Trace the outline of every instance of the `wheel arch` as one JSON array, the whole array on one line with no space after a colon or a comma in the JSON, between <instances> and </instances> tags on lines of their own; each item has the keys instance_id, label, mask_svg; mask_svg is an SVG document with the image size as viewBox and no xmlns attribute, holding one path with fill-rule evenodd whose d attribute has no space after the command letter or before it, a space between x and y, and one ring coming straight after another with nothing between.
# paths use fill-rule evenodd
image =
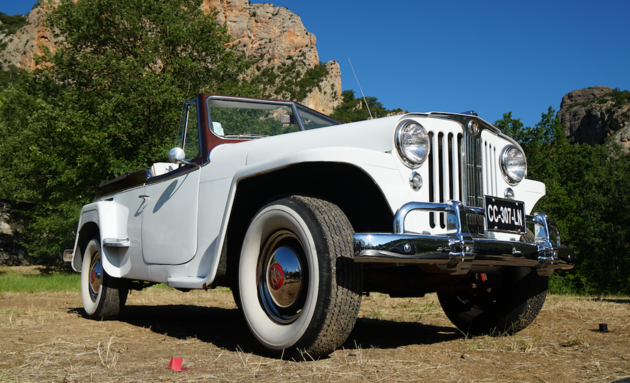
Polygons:
<instances>
[{"instance_id":1,"label":"wheel arch","mask_svg":"<svg viewBox=\"0 0 630 383\"><path fill-rule=\"evenodd\" d=\"M86 247L90 240L96 236L98 236L100 242L100 230L98 225L96 222L90 221L82 225L78 233L76 241L75 252L72 262L72 266L75 271L80 272L83 258L83 251Z\"/></svg>"},{"instance_id":2,"label":"wheel arch","mask_svg":"<svg viewBox=\"0 0 630 383\"><path fill-rule=\"evenodd\" d=\"M250 222L260 208L269 202L290 195L302 195L324 199L337 205L346 214L355 232L391 232L393 213L385 195L373 178L365 170L354 164L339 162L306 162L295 164L261 174L256 174L238 181L230 211L225 238L217 271L215 285L233 285L236 281L242 242Z\"/></svg>"}]
</instances>

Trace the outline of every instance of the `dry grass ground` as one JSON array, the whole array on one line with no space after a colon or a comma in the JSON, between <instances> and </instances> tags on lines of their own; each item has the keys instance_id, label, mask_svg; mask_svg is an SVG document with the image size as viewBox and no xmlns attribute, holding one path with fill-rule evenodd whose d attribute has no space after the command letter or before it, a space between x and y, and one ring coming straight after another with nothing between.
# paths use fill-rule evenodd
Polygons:
<instances>
[{"instance_id":1,"label":"dry grass ground","mask_svg":"<svg viewBox=\"0 0 630 383\"><path fill-rule=\"evenodd\" d=\"M99 322L82 318L80 295L75 292L45 293L0 293L0 381L102 382L213 381L266 381L275 383L293 381L343 381L550 382L576 381L609 382L630 377L630 299L593 300L586 298L550 296L534 324L515 336L467 338L455 329L444 315L434 294L418 299L393 299L377 293L365 298L355 329L344 346L325 359L292 361L269 358L260 353L236 307L229 291L195 291L184 293L168 289L153 288L130 295L125 314L119 321ZM185 370L180 373L167 369L170 357L182 357ZM610 333L596 331L599 323L607 323Z\"/></svg>"}]
</instances>

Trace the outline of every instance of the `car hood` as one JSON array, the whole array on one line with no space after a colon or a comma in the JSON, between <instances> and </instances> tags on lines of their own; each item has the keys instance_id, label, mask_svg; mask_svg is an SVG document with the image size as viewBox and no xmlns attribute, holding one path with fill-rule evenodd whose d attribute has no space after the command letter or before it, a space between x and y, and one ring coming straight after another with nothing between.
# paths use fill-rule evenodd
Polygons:
<instances>
[{"instance_id":1,"label":"car hood","mask_svg":"<svg viewBox=\"0 0 630 383\"><path fill-rule=\"evenodd\" d=\"M403 116L393 116L383 118L340 125L292 133L251 141L246 163L252 164L296 152L326 147L344 147L359 148L383 152L388 152L394 149L394 131L398 122Z\"/></svg>"}]
</instances>

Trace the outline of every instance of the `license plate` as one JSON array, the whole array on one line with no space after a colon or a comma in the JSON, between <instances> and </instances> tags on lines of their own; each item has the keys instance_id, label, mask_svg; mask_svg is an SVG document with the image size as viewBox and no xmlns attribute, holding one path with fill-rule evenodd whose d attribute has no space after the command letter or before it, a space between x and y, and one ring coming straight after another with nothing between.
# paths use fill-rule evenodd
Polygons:
<instances>
[{"instance_id":1,"label":"license plate","mask_svg":"<svg viewBox=\"0 0 630 383\"><path fill-rule=\"evenodd\" d=\"M520 201L509 200L486 195L484 196L485 218L487 231L504 232L521 234L526 232L525 210L524 203Z\"/></svg>"}]
</instances>

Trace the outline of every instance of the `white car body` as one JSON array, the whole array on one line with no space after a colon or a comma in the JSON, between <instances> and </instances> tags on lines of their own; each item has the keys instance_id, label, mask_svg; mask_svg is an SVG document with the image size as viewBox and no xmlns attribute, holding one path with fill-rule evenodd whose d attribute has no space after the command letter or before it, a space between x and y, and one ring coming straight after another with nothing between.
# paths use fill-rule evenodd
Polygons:
<instances>
[{"instance_id":1,"label":"white car body","mask_svg":"<svg viewBox=\"0 0 630 383\"><path fill-rule=\"evenodd\" d=\"M299 328L277 326L284 319L267 312L271 321L263 326L265 309L250 307L263 298L256 298L256 286L240 280L242 274L254 276L257 255L239 264L240 252L251 247L250 222L261 220L261 208L288 195L307 196L335 204L348 219L354 232L354 254L344 254L365 267L364 291L380 291L395 296L418 296L432 290L432 285L404 286L405 274L400 274L401 286L378 280L383 267L398 276L397 266L412 265L412 272L437 275L435 288L471 275L500 274L505 267L534 269L544 278L556 270L570 268L572 252L561 246L557 229L543 213L530 214L537 201L545 195L545 185L525 178L510 183L502 164L505 148L523 152L518 143L474 114L413 113L345 124L291 102L202 95L185 103L180 144L168 154L172 163L155 163L151 169L133 172L101 185L95 201L82 208L74 248L63 256L77 272L90 266L82 291L89 287L92 298L82 292L87 305L98 305L101 271L116 279L164 283L181 290L213 288L221 284L235 289L253 285L251 293L242 293L244 312L253 333L266 348L277 350L300 344L312 315L321 315L310 290L305 307L310 309L308 318L296 316ZM495 197L524 210L522 218L535 227L535 239L524 243L525 225L517 231L492 229L487 221L496 215L497 206L486 209L487 198ZM422 161L412 165L402 153L399 132L407 123L421 128L430 151ZM242 114L242 120L280 134L263 138L234 123L232 117L253 110L252 115ZM300 234L298 239L307 253L316 253L311 234ZM97 249L99 243L103 255L91 254L92 267L83 262L84 248ZM283 206L285 221L301 216ZM295 218L297 232L308 226L301 218ZM299 281L320 284L318 274ZM323 262L320 253L318 261L308 254L310 266ZM313 352L324 354L333 350L316 348ZM285 335L268 338L266 331ZM195 153L186 161L184 151Z\"/></svg>"},{"instance_id":2,"label":"white car body","mask_svg":"<svg viewBox=\"0 0 630 383\"><path fill-rule=\"evenodd\" d=\"M101 238L130 239L129 247L104 247L104 267L108 274L116 277L166 283L171 287L199 289L212 285L217 268L234 197L239 181L254 175L270 172L298 163L313 162L332 162L349 164L362 170L379 186L393 214L407 202L429 202L429 191L426 187L415 193L409 186L409 178L413 170L404 165L394 146L394 132L400 121L412 119L420 123L430 132L460 133L463 128L455 121L433 118L428 114L413 113L270 137L234 144L226 144L213 149L208 163L189 173L164 180L156 185L143 185L118 193L114 196L104 196L82 208L78 232L88 221L97 224L101 232ZM512 187L516 199L524 201L527 215L539 199L545 195L545 184L526 179L516 186L511 186L497 173L499 165L495 163L495 174L483 174L494 196L503 197L502 190ZM155 207L156 199L153 195L163 195L164 190L175 180L182 185L170 199L167 211L148 219L146 211ZM497 131L484 130L482 139L499 152L507 145L518 145L515 141ZM419 214L407 216L407 226L411 231L439 234L445 231L430 228ZM505 234L495 234L503 239L519 241L520 236ZM428 166L423 166L418 170L423 179L429 179ZM80 263L73 260L74 271L80 271ZM142 219L134 213L134 209L142 209ZM141 197L149 194L148 205Z\"/></svg>"}]
</instances>

